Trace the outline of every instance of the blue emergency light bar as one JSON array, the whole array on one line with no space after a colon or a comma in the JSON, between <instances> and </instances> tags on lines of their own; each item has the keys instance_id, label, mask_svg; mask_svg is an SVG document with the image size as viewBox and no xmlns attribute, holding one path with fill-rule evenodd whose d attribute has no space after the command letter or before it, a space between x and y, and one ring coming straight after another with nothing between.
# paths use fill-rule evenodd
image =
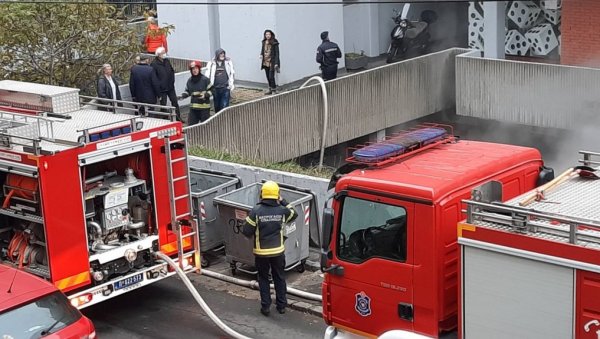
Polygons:
<instances>
[{"instance_id":1,"label":"blue emergency light bar","mask_svg":"<svg viewBox=\"0 0 600 339\"><path fill-rule=\"evenodd\" d=\"M371 164L377 164L377 163L411 153L428 145L444 140L449 136L448 132L445 128L437 127L425 127L405 132L378 143L371 144L360 148L352 152L352 157L346 160L356 162Z\"/></svg>"}]
</instances>

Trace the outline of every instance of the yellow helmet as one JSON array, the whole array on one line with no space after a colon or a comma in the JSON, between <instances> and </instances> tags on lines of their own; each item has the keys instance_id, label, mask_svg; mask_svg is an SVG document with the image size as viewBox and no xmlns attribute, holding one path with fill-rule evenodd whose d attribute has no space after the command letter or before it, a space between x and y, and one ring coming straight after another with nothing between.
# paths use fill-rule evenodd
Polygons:
<instances>
[{"instance_id":1,"label":"yellow helmet","mask_svg":"<svg viewBox=\"0 0 600 339\"><path fill-rule=\"evenodd\" d=\"M261 192L261 199L279 199L279 190L280 192L279 186L276 182L272 181L267 181L262 185Z\"/></svg>"}]
</instances>

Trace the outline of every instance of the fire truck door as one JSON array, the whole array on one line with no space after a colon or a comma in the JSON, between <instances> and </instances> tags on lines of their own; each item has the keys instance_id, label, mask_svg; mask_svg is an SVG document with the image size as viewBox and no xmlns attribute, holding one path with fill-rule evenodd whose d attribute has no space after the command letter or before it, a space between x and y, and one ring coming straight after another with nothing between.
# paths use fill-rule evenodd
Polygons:
<instances>
[{"instance_id":1,"label":"fire truck door","mask_svg":"<svg viewBox=\"0 0 600 339\"><path fill-rule=\"evenodd\" d=\"M332 264L343 267L343 274L336 272L330 274L331 315L333 323L339 326L353 329L366 334L379 335L382 330L397 329L412 330L413 304L413 225L414 203L368 194L351 191L336 202L341 208L337 214L335 238L336 244Z\"/></svg>"}]
</instances>

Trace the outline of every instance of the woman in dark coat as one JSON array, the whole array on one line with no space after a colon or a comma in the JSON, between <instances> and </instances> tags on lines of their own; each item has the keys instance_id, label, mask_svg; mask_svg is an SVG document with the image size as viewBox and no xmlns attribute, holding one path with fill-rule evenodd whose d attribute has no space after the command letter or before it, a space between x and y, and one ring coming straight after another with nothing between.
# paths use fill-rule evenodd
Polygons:
<instances>
[{"instance_id":1,"label":"woman in dark coat","mask_svg":"<svg viewBox=\"0 0 600 339\"><path fill-rule=\"evenodd\" d=\"M117 80L112 76L112 68L110 64L104 64L101 70L102 74L99 78L97 88L97 93L99 98L122 100L121 95L119 89L119 84ZM102 101L99 103L106 105L112 105L115 103L108 101ZM98 109L105 110L115 110L102 107Z\"/></svg>"},{"instance_id":2,"label":"woman in dark coat","mask_svg":"<svg viewBox=\"0 0 600 339\"><path fill-rule=\"evenodd\" d=\"M264 69L267 79L269 86L269 90L268 94L274 94L276 91L275 72L279 72L280 68L279 43L275 36L274 32L268 29L264 31L263 37L260 57L262 61L261 65L261 69Z\"/></svg>"}]
</instances>

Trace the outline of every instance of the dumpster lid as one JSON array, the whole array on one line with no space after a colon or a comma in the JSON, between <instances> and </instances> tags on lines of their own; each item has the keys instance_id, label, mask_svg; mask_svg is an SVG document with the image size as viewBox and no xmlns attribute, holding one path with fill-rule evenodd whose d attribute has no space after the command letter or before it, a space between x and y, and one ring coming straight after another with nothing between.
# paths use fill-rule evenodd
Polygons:
<instances>
[{"instance_id":1,"label":"dumpster lid","mask_svg":"<svg viewBox=\"0 0 600 339\"><path fill-rule=\"evenodd\" d=\"M260 190L262 186L262 183L255 183L215 197L213 201L218 204L249 210L255 206L259 202ZM280 187L280 195L292 205L295 206L309 201L313 198L311 194Z\"/></svg>"}]
</instances>

